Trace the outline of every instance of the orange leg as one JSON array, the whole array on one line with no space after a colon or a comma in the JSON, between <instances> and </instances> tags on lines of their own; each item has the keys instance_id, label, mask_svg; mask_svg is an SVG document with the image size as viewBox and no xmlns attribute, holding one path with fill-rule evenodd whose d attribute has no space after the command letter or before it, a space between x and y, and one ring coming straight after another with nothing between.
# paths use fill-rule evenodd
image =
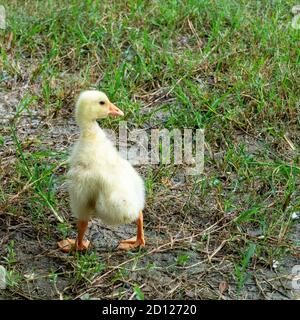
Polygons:
<instances>
[{"instance_id":1,"label":"orange leg","mask_svg":"<svg viewBox=\"0 0 300 320\"><path fill-rule=\"evenodd\" d=\"M59 242L58 243L59 248L64 252L68 252L72 250L73 249L80 250L80 251L88 249L90 242L91 241L85 240L87 241L83 240L83 238L88 226L88 221L78 221L77 226L78 231L78 235L76 240L68 238Z\"/></svg>"},{"instance_id":2,"label":"orange leg","mask_svg":"<svg viewBox=\"0 0 300 320\"><path fill-rule=\"evenodd\" d=\"M135 237L130 239L124 240L121 241L118 247L118 249L125 250L127 250L138 247L143 247L145 246L145 242L143 226L143 214L141 210L138 218L136 222L137 224L137 237Z\"/></svg>"}]
</instances>

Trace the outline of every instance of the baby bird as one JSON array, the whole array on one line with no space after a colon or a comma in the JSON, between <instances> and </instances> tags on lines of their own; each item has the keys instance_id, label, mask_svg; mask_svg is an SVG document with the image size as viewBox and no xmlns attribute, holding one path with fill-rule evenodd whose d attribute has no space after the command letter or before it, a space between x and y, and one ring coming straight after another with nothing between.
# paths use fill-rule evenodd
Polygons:
<instances>
[{"instance_id":1,"label":"baby bird","mask_svg":"<svg viewBox=\"0 0 300 320\"><path fill-rule=\"evenodd\" d=\"M81 92L76 105L75 117L80 129L80 137L74 146L70 159L70 168L68 176L71 211L78 220L77 224L78 234L77 239L66 239L57 243L62 251L67 252L74 248L78 250L86 250L91 243L83 238L88 225L88 221L92 218L100 218L104 223L112 225L130 223L135 221L137 225L137 237L121 241L117 248L127 250L133 248L145 246L143 226L143 211L145 200L144 182L129 162L121 157L116 149L99 126L96 120L105 118L109 116L124 116L123 112L113 104L103 92L92 90Z\"/></svg>"}]
</instances>

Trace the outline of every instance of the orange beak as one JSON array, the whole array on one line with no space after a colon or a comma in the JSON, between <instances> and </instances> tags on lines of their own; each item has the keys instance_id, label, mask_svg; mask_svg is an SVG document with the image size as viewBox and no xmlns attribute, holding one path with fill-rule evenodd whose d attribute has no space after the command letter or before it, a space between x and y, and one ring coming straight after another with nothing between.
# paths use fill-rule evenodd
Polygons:
<instances>
[{"instance_id":1,"label":"orange beak","mask_svg":"<svg viewBox=\"0 0 300 320\"><path fill-rule=\"evenodd\" d=\"M114 105L115 104L110 103L108 114L108 115L117 116L124 116L124 115L123 111L122 111Z\"/></svg>"}]
</instances>

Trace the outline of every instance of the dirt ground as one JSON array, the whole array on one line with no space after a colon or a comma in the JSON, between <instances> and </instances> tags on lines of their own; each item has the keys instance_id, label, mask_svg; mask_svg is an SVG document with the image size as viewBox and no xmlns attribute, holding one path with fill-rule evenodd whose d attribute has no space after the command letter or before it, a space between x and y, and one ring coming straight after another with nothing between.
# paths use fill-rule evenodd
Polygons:
<instances>
[{"instance_id":1,"label":"dirt ground","mask_svg":"<svg viewBox=\"0 0 300 320\"><path fill-rule=\"evenodd\" d=\"M62 236L57 227L57 221L50 211L42 205L44 218L32 220L31 206L24 190L11 200L15 205L15 212L5 211L12 206L7 203L1 204L0 221L0 244L4 253L13 239L13 262L9 267L15 278L15 284L0 292L1 299L95 299L112 298L135 299L141 291L146 299L294 299L300 298L299 292L291 289L291 268L299 262L299 250L288 254L277 265L268 267L258 262L248 268L250 277L238 293L236 284L234 252L227 238L231 223L230 217L222 216L212 193L203 199L198 189L191 195L193 179L186 178L180 170L176 170L173 178L165 182L166 186L155 193L147 202L145 213L145 231L147 244L146 248L139 251L125 253L116 251L116 247L119 240L130 237L135 234L135 226L131 225L112 227L103 225L100 221L94 220L90 223L87 236L92 242L92 249L88 255L65 254L57 250L57 242ZM17 134L27 152L35 149L35 140L41 141L39 148L43 149L44 145L57 153L65 152L79 134L71 112L67 111L62 118L45 119L45 115L33 111L31 115L23 113L16 125ZM4 173L4 184L16 174L12 170L17 164L16 149L11 137L10 122L15 113L15 107L22 93L15 91L0 93L0 112L3 126L1 130L5 140L5 148L1 149L2 169ZM68 205L68 197L63 180L67 167L64 165L55 172L54 178L57 198L61 200L60 212L69 223L68 236L76 236L74 223ZM298 241L300 223L295 223L290 238L291 243ZM147 167L139 167L139 172L146 178ZM208 164L205 169L206 173L213 169ZM188 209L183 212L182 208L187 205ZM22 213L17 213L22 206ZM55 157L49 160L56 161Z\"/></svg>"}]
</instances>

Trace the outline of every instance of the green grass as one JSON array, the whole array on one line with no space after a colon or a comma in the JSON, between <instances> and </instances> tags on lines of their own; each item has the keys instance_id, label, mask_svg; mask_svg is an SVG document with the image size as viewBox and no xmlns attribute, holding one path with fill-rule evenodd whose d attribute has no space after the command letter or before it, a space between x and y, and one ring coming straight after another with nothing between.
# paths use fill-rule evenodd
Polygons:
<instances>
[{"instance_id":1,"label":"green grass","mask_svg":"<svg viewBox=\"0 0 300 320\"><path fill-rule=\"evenodd\" d=\"M271 269L273 260L282 260L299 250L289 238L293 226L292 213L300 210L299 191L300 159L299 153L300 31L291 27L293 1L210 1L206 0L166 1L18 1L1 1L6 8L8 28L0 31L0 98L9 97L9 121L1 123L0 140L1 155L0 218L30 225L32 237L37 241L41 235L47 244L42 250L49 250L60 237L69 235L72 229L67 195L63 187L68 148L75 138L71 134L74 100L79 91L89 88L102 89L124 112L129 128L204 128L206 148L204 174L194 179L186 178L179 189L169 187L177 184L173 179L182 170L172 165L142 167L147 191L146 230L160 239L160 244L181 234L185 236L196 234L218 222L219 232L209 231L197 239L196 249L183 242L170 251L169 276L181 278L181 272L188 274L187 267L196 263L191 256L191 251L199 255L197 259L205 260L226 240L225 244L210 262L218 269L223 258L234 266L224 276L240 292L257 268ZM59 258L64 267L64 272L43 271L55 286L54 298L59 290L59 280L69 278L70 290L62 293L65 299L75 297L83 292L97 276L109 271L106 281L111 281L115 289L104 286L103 297L144 299L156 297L185 298L185 285L192 288L197 281L192 278L173 291L166 283L157 293L147 290L128 273L118 276L122 266L112 269L128 259L131 265L131 256L109 252L100 254L99 261L95 254ZM11 255L9 249L1 261L7 268L21 274L25 272L17 253L15 263L10 263ZM104 127L117 129L118 120L107 120L100 123ZM141 270L146 269L143 255L133 253ZM216 298L215 291L205 296L198 285L196 297ZM67 132L52 136L48 131L52 128L59 130L66 128ZM150 241L149 252L156 246L156 241ZM28 290L15 282L19 292ZM144 275L140 276L145 283L152 282ZM129 289L124 287L125 282L130 284Z\"/></svg>"}]
</instances>

